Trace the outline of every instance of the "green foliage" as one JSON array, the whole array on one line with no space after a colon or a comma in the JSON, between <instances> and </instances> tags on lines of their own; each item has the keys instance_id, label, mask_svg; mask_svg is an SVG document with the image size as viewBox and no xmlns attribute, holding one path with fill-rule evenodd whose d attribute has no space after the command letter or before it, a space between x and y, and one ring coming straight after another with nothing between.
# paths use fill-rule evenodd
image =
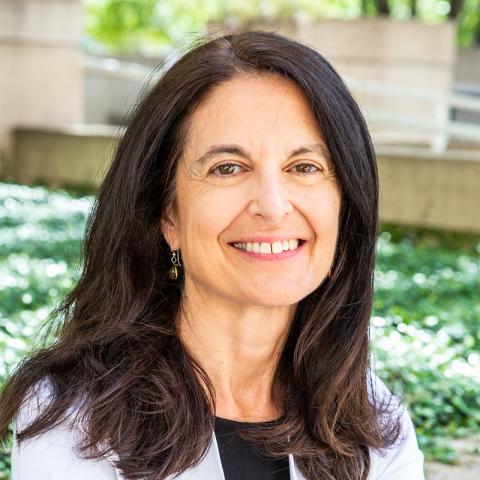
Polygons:
<instances>
[{"instance_id":1,"label":"green foliage","mask_svg":"<svg viewBox=\"0 0 480 480\"><path fill-rule=\"evenodd\" d=\"M447 462L456 462L456 455L450 444L450 437L480 430L480 322L480 305L478 293L480 289L480 242L477 236L445 234L430 231L384 225L377 246L377 264L375 276L375 296L371 332L374 349L374 365L391 389L396 393L404 396L415 424L418 440L427 457Z\"/></svg>"},{"instance_id":2,"label":"green foliage","mask_svg":"<svg viewBox=\"0 0 480 480\"><path fill-rule=\"evenodd\" d=\"M478 299L480 283L480 243L477 237L385 225L378 241L374 308L371 331L373 350L373 364L380 376L395 393L404 396L416 428L418 440L427 457L449 462L456 461L455 451L451 448L449 438L480 430L480 306ZM94 197L37 187L30 187L0 183L0 386L24 354L41 343L40 331L53 308L74 285L80 271L80 249L86 222ZM9 466L9 451L0 455L0 480L8 478Z\"/></svg>"},{"instance_id":3,"label":"green foliage","mask_svg":"<svg viewBox=\"0 0 480 480\"><path fill-rule=\"evenodd\" d=\"M458 27L457 36L459 45L463 47L470 46L475 46L480 47L480 0L464 0L464 7L462 10L458 20Z\"/></svg>"},{"instance_id":4,"label":"green foliage","mask_svg":"<svg viewBox=\"0 0 480 480\"><path fill-rule=\"evenodd\" d=\"M1 386L25 353L41 343L40 332L54 306L73 286L79 271L79 246L84 233L84 228L87 214L92 204L91 196L75 198L65 192L53 192L41 187L34 188L10 184L0 184L0 384ZM0 480L8 479L10 468L10 452L0 452Z\"/></svg>"},{"instance_id":5,"label":"green foliage","mask_svg":"<svg viewBox=\"0 0 480 480\"><path fill-rule=\"evenodd\" d=\"M84 0L85 10L85 28L89 41L112 52L142 52L157 55L171 46L182 45L203 33L205 25L210 21L231 21L248 22L255 19L276 20L296 18L313 20L332 17L339 18L351 18L378 15L374 0L328 0L320 2L311 0L157 0ZM416 12L412 13L412 0L389 0L390 16L395 19L404 20L414 16L426 22L437 23L447 19L450 8L446 0L416 0ZM458 20L458 41L461 46L480 44L480 0L466 0Z\"/></svg>"},{"instance_id":6,"label":"green foliage","mask_svg":"<svg viewBox=\"0 0 480 480\"><path fill-rule=\"evenodd\" d=\"M87 10L86 29L96 40L107 45L114 45L118 50L135 49L144 43L163 44L168 43L168 23L168 17L161 15L161 10L157 6L157 0L110 0L106 1L86 1Z\"/></svg>"}]
</instances>

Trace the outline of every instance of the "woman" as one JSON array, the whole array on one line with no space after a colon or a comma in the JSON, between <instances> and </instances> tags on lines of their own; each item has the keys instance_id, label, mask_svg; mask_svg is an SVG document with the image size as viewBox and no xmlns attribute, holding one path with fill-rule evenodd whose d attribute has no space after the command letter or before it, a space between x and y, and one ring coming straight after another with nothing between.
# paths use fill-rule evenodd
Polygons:
<instances>
[{"instance_id":1,"label":"woman","mask_svg":"<svg viewBox=\"0 0 480 480\"><path fill-rule=\"evenodd\" d=\"M374 150L362 115L338 74L318 52L279 35L257 31L221 37L199 45L174 64L138 106L118 147L113 162L101 186L88 229L84 250L84 269L78 284L55 313L65 319L55 344L28 357L6 384L1 399L0 434L5 440L9 421L14 417L13 480L170 478L210 480L265 479L423 479L422 458L409 415L370 370L368 333L378 216L378 188Z\"/></svg>"}]
</instances>

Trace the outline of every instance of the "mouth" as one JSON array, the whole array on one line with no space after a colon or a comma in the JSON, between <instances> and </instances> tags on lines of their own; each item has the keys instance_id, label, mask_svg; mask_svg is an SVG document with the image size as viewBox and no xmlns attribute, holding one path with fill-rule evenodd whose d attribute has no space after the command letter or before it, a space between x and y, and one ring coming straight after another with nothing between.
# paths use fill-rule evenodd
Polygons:
<instances>
[{"instance_id":1,"label":"mouth","mask_svg":"<svg viewBox=\"0 0 480 480\"><path fill-rule=\"evenodd\" d=\"M303 239L290 239L288 240L281 240L273 242L231 242L228 244L239 250L253 254L262 255L274 255L276 256L297 250L307 242Z\"/></svg>"}]
</instances>

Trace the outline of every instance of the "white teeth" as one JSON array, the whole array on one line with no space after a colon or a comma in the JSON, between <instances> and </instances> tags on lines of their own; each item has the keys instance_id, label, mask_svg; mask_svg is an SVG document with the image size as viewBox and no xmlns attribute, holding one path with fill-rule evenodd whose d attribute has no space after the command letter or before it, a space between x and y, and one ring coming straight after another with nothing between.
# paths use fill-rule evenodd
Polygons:
<instances>
[{"instance_id":1,"label":"white teeth","mask_svg":"<svg viewBox=\"0 0 480 480\"><path fill-rule=\"evenodd\" d=\"M272 252L272 247L270 243L262 242L260 245L260 253L267 254L271 254Z\"/></svg>"},{"instance_id":2,"label":"white teeth","mask_svg":"<svg viewBox=\"0 0 480 480\"><path fill-rule=\"evenodd\" d=\"M277 254L283 251L294 250L298 247L299 243L299 239L292 239L288 240L277 241L272 243L264 242L240 242L232 244L237 248L250 252L266 254Z\"/></svg>"},{"instance_id":3,"label":"white teeth","mask_svg":"<svg viewBox=\"0 0 480 480\"><path fill-rule=\"evenodd\" d=\"M277 241L273 243L272 242L271 249L272 253L280 253L284 250L283 249L282 241Z\"/></svg>"}]
</instances>

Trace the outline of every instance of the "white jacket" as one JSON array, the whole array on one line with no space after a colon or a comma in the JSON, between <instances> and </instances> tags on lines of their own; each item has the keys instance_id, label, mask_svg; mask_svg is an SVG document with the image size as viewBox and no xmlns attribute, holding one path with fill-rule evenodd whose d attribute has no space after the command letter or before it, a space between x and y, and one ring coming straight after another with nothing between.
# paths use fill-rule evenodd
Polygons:
<instances>
[{"instance_id":1,"label":"white jacket","mask_svg":"<svg viewBox=\"0 0 480 480\"><path fill-rule=\"evenodd\" d=\"M114 457L100 460L84 460L75 454L75 446L81 432L79 427L65 422L43 434L25 441L19 446L16 440L16 430L22 428L34 419L39 408L48 398L48 383L42 382L38 395L32 398L24 404L14 421L14 439L12 453L12 480L125 480L113 463ZM403 441L380 454L370 450L371 466L368 480L424 480L423 465L423 455L418 447L413 425L408 412L402 407ZM207 453L197 466L189 469L179 476L175 480L225 480L215 434L212 432L212 439ZM306 480L299 470L292 453L289 456L290 480ZM384 395L389 392L383 384L374 374L375 386L379 394ZM173 475L168 479L173 480Z\"/></svg>"}]
</instances>

